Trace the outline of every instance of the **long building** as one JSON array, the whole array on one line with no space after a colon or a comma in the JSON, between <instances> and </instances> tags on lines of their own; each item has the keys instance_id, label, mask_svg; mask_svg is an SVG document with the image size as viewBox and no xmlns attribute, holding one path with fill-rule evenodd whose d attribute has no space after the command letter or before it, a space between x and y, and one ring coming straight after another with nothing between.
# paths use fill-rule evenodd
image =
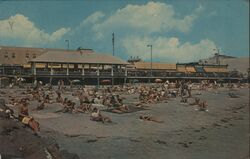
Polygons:
<instances>
[{"instance_id":1,"label":"long building","mask_svg":"<svg viewBox=\"0 0 250 159\"><path fill-rule=\"evenodd\" d=\"M173 63L145 62L141 60L128 60L128 62L124 61L119 58L109 54L97 53L90 49L68 50L60 49L13 47L0 46L0 76L4 76L13 77L18 76L33 79L42 79L40 80L49 79L50 81L56 81L63 78L68 79L80 79L94 84L98 84L103 80L109 80L113 83L122 83L131 80L138 79L145 82L149 80L153 81L158 78L163 79L171 79L175 80L182 79L210 79L214 80L219 79L231 79L233 78L238 79L242 77L237 74L236 75L232 75L226 64L215 64L198 62L186 63Z\"/></svg>"}]
</instances>

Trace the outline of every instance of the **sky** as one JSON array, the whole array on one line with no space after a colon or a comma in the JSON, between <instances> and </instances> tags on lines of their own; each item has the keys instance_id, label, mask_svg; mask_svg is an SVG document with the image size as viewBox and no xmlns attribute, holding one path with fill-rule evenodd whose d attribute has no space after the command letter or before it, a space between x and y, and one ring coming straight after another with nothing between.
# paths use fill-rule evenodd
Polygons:
<instances>
[{"instance_id":1,"label":"sky","mask_svg":"<svg viewBox=\"0 0 250 159\"><path fill-rule=\"evenodd\" d=\"M157 1L137 0L34 0L0 0L0 45L7 46L35 47L44 48L60 48L67 49L67 42L64 40L69 40L70 49L74 50L80 47L92 49L98 53L112 54L112 33L115 33L115 55L125 60L129 59L132 56L138 56L146 61L150 61L150 48L146 45L152 45L153 61L162 62L191 62L210 57L216 52L214 49L220 49L220 53L233 56L241 57L249 56L249 0L161 0Z\"/></svg>"}]
</instances>

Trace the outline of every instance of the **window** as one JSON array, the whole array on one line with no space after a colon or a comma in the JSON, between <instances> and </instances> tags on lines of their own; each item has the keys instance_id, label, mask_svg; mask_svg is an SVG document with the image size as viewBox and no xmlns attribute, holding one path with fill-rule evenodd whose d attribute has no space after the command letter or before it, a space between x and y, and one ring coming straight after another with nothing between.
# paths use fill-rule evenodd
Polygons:
<instances>
[{"instance_id":1,"label":"window","mask_svg":"<svg viewBox=\"0 0 250 159\"><path fill-rule=\"evenodd\" d=\"M8 54L9 53L5 52L4 57L7 58L8 58Z\"/></svg>"},{"instance_id":2,"label":"window","mask_svg":"<svg viewBox=\"0 0 250 159\"><path fill-rule=\"evenodd\" d=\"M36 58L36 54L33 54L33 58Z\"/></svg>"},{"instance_id":3,"label":"window","mask_svg":"<svg viewBox=\"0 0 250 159\"><path fill-rule=\"evenodd\" d=\"M26 53L26 58L29 58L29 53Z\"/></svg>"},{"instance_id":4,"label":"window","mask_svg":"<svg viewBox=\"0 0 250 159\"><path fill-rule=\"evenodd\" d=\"M13 54L12 52L12 58L15 58L16 57L14 52Z\"/></svg>"}]
</instances>

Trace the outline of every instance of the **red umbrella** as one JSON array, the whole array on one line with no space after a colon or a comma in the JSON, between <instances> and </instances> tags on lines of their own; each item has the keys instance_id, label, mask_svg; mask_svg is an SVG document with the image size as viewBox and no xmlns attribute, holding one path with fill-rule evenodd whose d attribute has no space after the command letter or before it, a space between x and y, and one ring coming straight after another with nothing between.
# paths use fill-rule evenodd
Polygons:
<instances>
[{"instance_id":1,"label":"red umbrella","mask_svg":"<svg viewBox=\"0 0 250 159\"><path fill-rule=\"evenodd\" d=\"M110 84L111 82L111 80L105 79L106 80L102 80L101 83L104 84Z\"/></svg>"},{"instance_id":2,"label":"red umbrella","mask_svg":"<svg viewBox=\"0 0 250 159\"><path fill-rule=\"evenodd\" d=\"M162 83L162 80L160 79L155 79L155 82L158 83Z\"/></svg>"}]
</instances>

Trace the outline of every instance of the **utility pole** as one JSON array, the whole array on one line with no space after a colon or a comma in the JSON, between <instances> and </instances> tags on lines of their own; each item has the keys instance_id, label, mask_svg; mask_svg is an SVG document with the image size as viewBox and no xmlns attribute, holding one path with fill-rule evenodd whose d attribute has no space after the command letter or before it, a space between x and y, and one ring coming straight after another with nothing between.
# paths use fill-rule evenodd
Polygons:
<instances>
[{"instance_id":1,"label":"utility pole","mask_svg":"<svg viewBox=\"0 0 250 159\"><path fill-rule=\"evenodd\" d=\"M67 51L69 51L69 44L70 44L68 39L66 39L65 42L67 42Z\"/></svg>"},{"instance_id":2,"label":"utility pole","mask_svg":"<svg viewBox=\"0 0 250 159\"><path fill-rule=\"evenodd\" d=\"M153 45L151 44L152 45L147 45L147 47L151 47L150 48L151 52L150 50L151 56L151 70L150 75L152 78L152 49Z\"/></svg>"},{"instance_id":3,"label":"utility pole","mask_svg":"<svg viewBox=\"0 0 250 159\"><path fill-rule=\"evenodd\" d=\"M112 40L113 52L113 57L114 55L114 51L115 39L115 35L113 31L112 36Z\"/></svg>"}]
</instances>

